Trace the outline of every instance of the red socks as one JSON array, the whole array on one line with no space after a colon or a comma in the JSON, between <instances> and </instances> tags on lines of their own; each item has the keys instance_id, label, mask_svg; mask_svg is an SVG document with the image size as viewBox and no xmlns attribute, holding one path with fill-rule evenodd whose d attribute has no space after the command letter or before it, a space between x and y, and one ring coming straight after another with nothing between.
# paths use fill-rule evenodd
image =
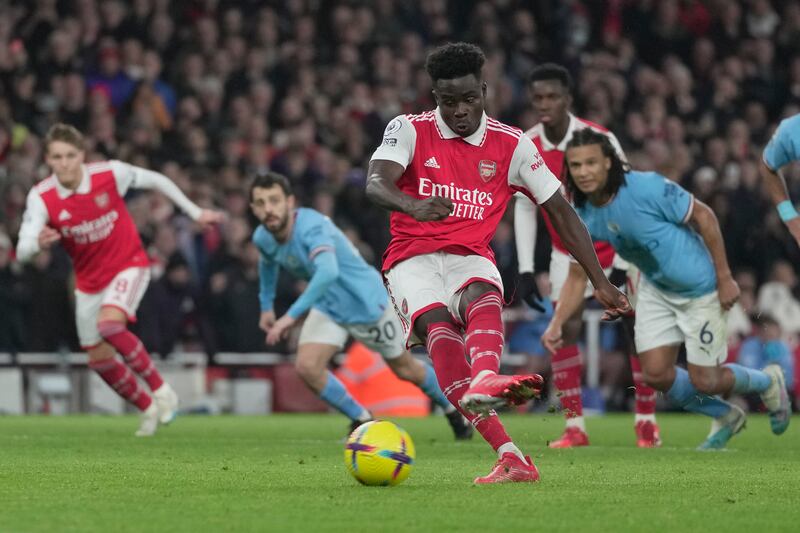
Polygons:
<instances>
[{"instance_id":1,"label":"red socks","mask_svg":"<svg viewBox=\"0 0 800 533\"><path fill-rule=\"evenodd\" d=\"M512 441L494 411L488 416L480 416L464 411L459 404L459 400L463 397L471 382L471 370L466 358L466 347L457 327L447 322L440 322L429 325L426 345L432 361L439 385L447 399L473 424L475 428L496 451L500 446Z\"/></svg>"},{"instance_id":2,"label":"red socks","mask_svg":"<svg viewBox=\"0 0 800 533\"><path fill-rule=\"evenodd\" d=\"M89 361L89 367L93 370L122 397L133 404L142 411L146 410L151 404L152 400L148 393L142 388L130 369L115 357L98 361Z\"/></svg>"},{"instance_id":3,"label":"red socks","mask_svg":"<svg viewBox=\"0 0 800 533\"><path fill-rule=\"evenodd\" d=\"M129 367L146 381L151 390L155 391L164 383L162 377L155 367L141 340L128 330L126 325L120 322L107 320L98 323L98 329L102 338L110 344L122 355Z\"/></svg>"},{"instance_id":4,"label":"red socks","mask_svg":"<svg viewBox=\"0 0 800 533\"><path fill-rule=\"evenodd\" d=\"M656 407L656 394L653 388L644 383L639 359L637 356L630 356L630 360L635 390L635 411L636 415L654 415Z\"/></svg>"},{"instance_id":5,"label":"red socks","mask_svg":"<svg viewBox=\"0 0 800 533\"><path fill-rule=\"evenodd\" d=\"M501 296L496 292L490 291L475 299L467 308L465 313L466 319L465 343L470 357L471 367L471 374L473 378L482 371L487 370L498 374L504 342L504 329L502 319L502 303Z\"/></svg>"},{"instance_id":6,"label":"red socks","mask_svg":"<svg viewBox=\"0 0 800 533\"><path fill-rule=\"evenodd\" d=\"M567 419L582 415L581 383L582 371L582 361L577 345L570 345L559 349L552 357L551 361L554 383L559 392L562 409Z\"/></svg>"}]
</instances>

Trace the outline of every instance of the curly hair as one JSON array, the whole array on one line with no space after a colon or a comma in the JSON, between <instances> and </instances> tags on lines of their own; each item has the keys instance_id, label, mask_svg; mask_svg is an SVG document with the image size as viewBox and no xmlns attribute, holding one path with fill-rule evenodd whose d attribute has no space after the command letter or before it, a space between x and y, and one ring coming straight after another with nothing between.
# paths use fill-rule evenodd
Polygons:
<instances>
[{"instance_id":1,"label":"curly hair","mask_svg":"<svg viewBox=\"0 0 800 533\"><path fill-rule=\"evenodd\" d=\"M485 62L485 56L482 50L474 44L462 42L444 44L435 49L427 56L425 68L433 82L442 79L454 79L472 74L477 78L481 78L481 70Z\"/></svg>"},{"instance_id":2,"label":"curly hair","mask_svg":"<svg viewBox=\"0 0 800 533\"><path fill-rule=\"evenodd\" d=\"M574 147L592 145L599 145L604 156L611 160L611 166L608 172L608 178L604 190L613 196L626 182L624 174L630 170L629 164L623 161L612 144L608 136L595 131L590 128L586 128L575 132L572 138L567 144L565 152ZM568 193L576 206L581 207L585 204L587 197L576 185L570 171L566 159L562 170Z\"/></svg>"},{"instance_id":3,"label":"curly hair","mask_svg":"<svg viewBox=\"0 0 800 533\"><path fill-rule=\"evenodd\" d=\"M567 69L560 65L553 63L544 63L534 68L528 76L528 83L529 85L537 81L558 81L569 92L571 92L573 85L572 77Z\"/></svg>"}]
</instances>

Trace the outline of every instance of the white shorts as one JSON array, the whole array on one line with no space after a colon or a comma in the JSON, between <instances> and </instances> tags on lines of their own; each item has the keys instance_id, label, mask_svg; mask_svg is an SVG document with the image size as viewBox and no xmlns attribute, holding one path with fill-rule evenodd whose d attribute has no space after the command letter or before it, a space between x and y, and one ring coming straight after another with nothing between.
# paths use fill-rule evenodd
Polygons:
<instances>
[{"instance_id":1,"label":"white shorts","mask_svg":"<svg viewBox=\"0 0 800 533\"><path fill-rule=\"evenodd\" d=\"M405 352L401 323L392 306L388 306L379 321L368 324L339 324L326 314L316 309L311 309L304 322L299 336L298 345L313 343L332 345L342 349L350 335L372 350L379 353L386 360L396 359Z\"/></svg>"},{"instance_id":2,"label":"white shorts","mask_svg":"<svg viewBox=\"0 0 800 533\"><path fill-rule=\"evenodd\" d=\"M133 267L122 271L101 291L94 293L86 293L79 290L75 290L77 332L81 346L85 349L96 346L102 340L97 327L97 321L99 313L102 307L116 307L125 313L129 321L136 322L136 311L147 289L150 278L150 270L146 267Z\"/></svg>"},{"instance_id":3,"label":"white shorts","mask_svg":"<svg viewBox=\"0 0 800 533\"><path fill-rule=\"evenodd\" d=\"M477 255L463 256L439 252L411 257L397 264L385 274L387 289L403 327L406 347L424 343L413 331L414 322L419 315L438 307L446 307L457 323L462 323L458 311L462 289L474 282L486 282L496 287L503 295L503 283L496 265L487 258Z\"/></svg>"},{"instance_id":4,"label":"white shorts","mask_svg":"<svg viewBox=\"0 0 800 533\"><path fill-rule=\"evenodd\" d=\"M635 341L637 352L642 353L658 347L679 344L685 341L688 362L695 365L709 367L721 365L727 358L727 313L722 308L716 291L697 298L684 297L665 293L643 278L639 281L635 327Z\"/></svg>"},{"instance_id":5,"label":"white shorts","mask_svg":"<svg viewBox=\"0 0 800 533\"><path fill-rule=\"evenodd\" d=\"M549 271L549 275L551 286L551 291L550 298L554 303L559 300L560 293L567 279L571 263L575 262L570 256L559 250L554 247L551 253L551 259ZM585 299L593 296L594 290L592 283L589 280L584 295ZM604 273L609 276L614 266L604 269Z\"/></svg>"}]
</instances>

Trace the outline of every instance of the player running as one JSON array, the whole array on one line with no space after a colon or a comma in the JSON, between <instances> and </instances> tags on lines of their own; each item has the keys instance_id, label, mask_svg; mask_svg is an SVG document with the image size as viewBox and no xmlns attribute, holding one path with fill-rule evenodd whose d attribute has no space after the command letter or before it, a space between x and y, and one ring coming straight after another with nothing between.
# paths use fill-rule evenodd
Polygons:
<instances>
[{"instance_id":1,"label":"player running","mask_svg":"<svg viewBox=\"0 0 800 533\"><path fill-rule=\"evenodd\" d=\"M778 211L780 218L786 225L796 242L800 245L800 218L788 194L785 179L779 170L791 162L800 160L800 114L797 114L782 121L764 150L760 168L762 176L766 183L769 194Z\"/></svg>"},{"instance_id":2,"label":"player running","mask_svg":"<svg viewBox=\"0 0 800 533\"><path fill-rule=\"evenodd\" d=\"M524 133L533 141L551 172L559 178L563 178L564 149L577 130L591 129L607 136L621 158L625 159L622 149L613 133L594 123L577 117L570 112L572 79L568 71L563 66L547 63L534 68L529 77L529 87L531 102L541 121ZM552 354L551 361L554 383L560 394L559 398L567 423L562 437L549 443L550 448L565 448L588 445L589 441L584 422L581 384L583 366L577 342L582 328L583 303L563 325L563 346ZM514 221L520 279L519 296L531 306L543 313L541 298L533 275L534 267L533 261L537 230L536 205L523 195L517 193L514 212ZM655 417L655 391L643 382L638 355L631 353L630 360L635 388L635 430L638 447L655 447L661 444L659 432ZM557 304L569 270L570 257L545 210L543 215L552 243L549 277L551 285L550 299ZM595 249L601 265L607 274L611 273L615 252L608 242L596 241ZM632 337L633 317L623 317L623 325L628 339ZM593 294L590 286L583 295L588 299ZM629 291L636 287L629 284Z\"/></svg>"},{"instance_id":3,"label":"player running","mask_svg":"<svg viewBox=\"0 0 800 533\"><path fill-rule=\"evenodd\" d=\"M223 220L222 213L202 209L189 200L171 180L164 175L118 161L85 164L84 137L73 126L57 124L50 128L45 138L45 160L53 173L32 188L28 195L17 247L17 259L22 262L30 260L39 252L60 242L72 260L76 279L75 299L77 331L82 348L88 352L90 367L123 398L141 410L141 423L136 436L152 436L160 423L168 424L176 414L178 399L170 385L164 382L139 338L127 329L127 322L136 320L136 311L150 280L149 261L123 198L129 188L152 189L160 191L202 226L217 223ZM149 385L153 397L140 385L131 369ZM116 352L121 354L126 364L115 357Z\"/></svg>"},{"instance_id":4,"label":"player running","mask_svg":"<svg viewBox=\"0 0 800 533\"><path fill-rule=\"evenodd\" d=\"M726 314L739 297L739 288L731 275L718 222L711 209L675 183L654 172L630 171L618 155L607 137L590 130L575 133L566 150L567 186L574 199L577 210L593 238L609 241L621 256L638 267L642 274L637 295L635 337L645 381L685 409L713 417L712 430L700 449L721 449L745 425L745 413L738 407L713 395L759 393L769 412L772 431L777 435L785 431L789 423L790 407L782 370L779 365L768 365L762 372L735 364L723 364L727 357ZM562 345L562 325L582 300L581 290L587 278L578 265L572 264L560 304L543 337L543 343L552 351ZM688 372L675 365L680 345L686 343Z\"/></svg>"},{"instance_id":5,"label":"player running","mask_svg":"<svg viewBox=\"0 0 800 533\"><path fill-rule=\"evenodd\" d=\"M312 209L296 207L290 183L285 176L271 172L255 177L250 190L251 209L261 223L251 237L261 255L259 265L261 314L258 326L266 332L266 344L276 344L304 313L308 312L300 333L296 363L297 372L310 389L326 402L352 420L351 431L361 424L372 419L372 415L349 394L340 380L326 368L335 354L341 351L350 335L381 355L397 376L418 385L433 402L442 407L457 439L469 439L472 435L472 427L448 401L439 388L433 368L413 357L404 347L399 321L388 301L388 296L379 273L364 260L354 246L329 218ZM308 280L308 286L284 315L277 320L273 308L278 274L281 267L298 279Z\"/></svg>"},{"instance_id":6,"label":"player running","mask_svg":"<svg viewBox=\"0 0 800 533\"><path fill-rule=\"evenodd\" d=\"M536 481L540 476L532 461L513 443L492 408L524 402L541 391L542 377L535 374L511 376L498 375L504 340L501 312L503 287L489 243L514 191L525 192L546 209L568 248L589 273L602 304L618 313L629 309L627 299L604 276L585 228L559 191L561 183L551 174L533 143L519 130L485 116L486 86L481 71L485 58L479 47L466 43L450 43L434 50L427 58L426 69L431 78L438 108L419 115L399 115L387 125L382 143L372 156L368 172L367 194L375 203L391 211L391 241L385 253L382 267L391 298L403 324L407 345L426 344L443 392L468 418L500 457L489 475L475 479L475 483Z\"/></svg>"}]
</instances>

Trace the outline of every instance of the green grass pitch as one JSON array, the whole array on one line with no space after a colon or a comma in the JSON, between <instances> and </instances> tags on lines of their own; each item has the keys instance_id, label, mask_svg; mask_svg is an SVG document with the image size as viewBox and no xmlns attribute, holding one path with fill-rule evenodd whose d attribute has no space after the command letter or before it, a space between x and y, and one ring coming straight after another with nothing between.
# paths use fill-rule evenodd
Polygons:
<instances>
[{"instance_id":1,"label":"green grass pitch","mask_svg":"<svg viewBox=\"0 0 800 533\"><path fill-rule=\"evenodd\" d=\"M708 420L683 414L659 415L665 447L657 450L635 449L631 414L587 419L592 447L574 450L547 450L546 440L559 435L563 422L557 415L503 416L513 437L535 460L543 477L539 484L474 487L471 479L488 472L496 456L478 436L471 442L455 443L442 417L394 420L410 432L417 448L417 462L407 482L395 488L360 487L346 472L343 462L344 417L332 415L277 415L269 417L182 417L151 440L132 437L138 421L132 417L0 417L0 532L89 532L324 531L469 531L494 532L743 531L759 533L800 530L800 419L780 438L770 434L765 416L751 416L747 427L724 452L698 452L693 449L708 432Z\"/></svg>"}]
</instances>

